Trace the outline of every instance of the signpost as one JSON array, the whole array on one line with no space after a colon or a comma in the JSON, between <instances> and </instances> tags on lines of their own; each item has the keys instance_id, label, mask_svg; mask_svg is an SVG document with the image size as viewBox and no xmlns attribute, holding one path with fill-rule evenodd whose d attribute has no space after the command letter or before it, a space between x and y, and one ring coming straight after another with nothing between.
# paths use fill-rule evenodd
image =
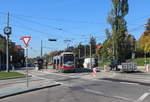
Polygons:
<instances>
[{"instance_id":1,"label":"signpost","mask_svg":"<svg viewBox=\"0 0 150 102\"><path fill-rule=\"evenodd\" d=\"M28 75L28 60L27 62L28 56L28 44L31 38L30 36L24 36L26 37L22 37L21 40L23 40L26 51L26 76L27 84L27 88L29 86Z\"/></svg>"}]
</instances>

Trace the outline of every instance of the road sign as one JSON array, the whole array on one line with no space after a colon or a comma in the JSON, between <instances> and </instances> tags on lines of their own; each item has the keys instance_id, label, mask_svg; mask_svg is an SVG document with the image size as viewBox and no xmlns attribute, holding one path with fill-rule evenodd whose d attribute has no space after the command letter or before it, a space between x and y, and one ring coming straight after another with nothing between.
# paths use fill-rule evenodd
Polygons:
<instances>
[{"instance_id":1,"label":"road sign","mask_svg":"<svg viewBox=\"0 0 150 102\"><path fill-rule=\"evenodd\" d=\"M28 47L28 44L31 38L30 36L26 36L21 38L23 41L26 47Z\"/></svg>"}]
</instances>

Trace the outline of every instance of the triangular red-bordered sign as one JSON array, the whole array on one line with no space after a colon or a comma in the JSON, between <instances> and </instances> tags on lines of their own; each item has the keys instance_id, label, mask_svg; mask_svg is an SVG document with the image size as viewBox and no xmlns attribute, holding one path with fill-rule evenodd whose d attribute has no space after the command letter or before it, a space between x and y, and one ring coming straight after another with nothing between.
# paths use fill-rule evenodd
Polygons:
<instances>
[{"instance_id":1,"label":"triangular red-bordered sign","mask_svg":"<svg viewBox=\"0 0 150 102\"><path fill-rule=\"evenodd\" d=\"M30 36L26 36L21 38L23 41L26 47L28 47L28 44L31 38Z\"/></svg>"}]
</instances>

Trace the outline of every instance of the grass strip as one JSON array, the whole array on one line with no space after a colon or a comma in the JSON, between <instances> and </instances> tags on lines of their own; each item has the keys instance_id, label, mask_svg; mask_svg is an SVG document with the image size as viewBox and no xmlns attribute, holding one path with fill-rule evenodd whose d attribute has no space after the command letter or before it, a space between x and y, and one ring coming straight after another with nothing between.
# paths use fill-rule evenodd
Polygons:
<instances>
[{"instance_id":1,"label":"grass strip","mask_svg":"<svg viewBox=\"0 0 150 102\"><path fill-rule=\"evenodd\" d=\"M15 72L0 72L0 79L11 78L24 77L26 75L21 73Z\"/></svg>"}]
</instances>

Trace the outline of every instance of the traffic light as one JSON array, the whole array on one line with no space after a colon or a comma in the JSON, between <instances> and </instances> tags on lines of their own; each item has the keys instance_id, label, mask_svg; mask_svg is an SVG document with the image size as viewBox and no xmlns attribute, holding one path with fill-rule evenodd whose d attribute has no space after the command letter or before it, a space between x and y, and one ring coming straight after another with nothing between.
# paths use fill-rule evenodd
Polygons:
<instances>
[{"instance_id":1,"label":"traffic light","mask_svg":"<svg viewBox=\"0 0 150 102\"><path fill-rule=\"evenodd\" d=\"M48 39L48 41L58 41L55 39Z\"/></svg>"}]
</instances>

